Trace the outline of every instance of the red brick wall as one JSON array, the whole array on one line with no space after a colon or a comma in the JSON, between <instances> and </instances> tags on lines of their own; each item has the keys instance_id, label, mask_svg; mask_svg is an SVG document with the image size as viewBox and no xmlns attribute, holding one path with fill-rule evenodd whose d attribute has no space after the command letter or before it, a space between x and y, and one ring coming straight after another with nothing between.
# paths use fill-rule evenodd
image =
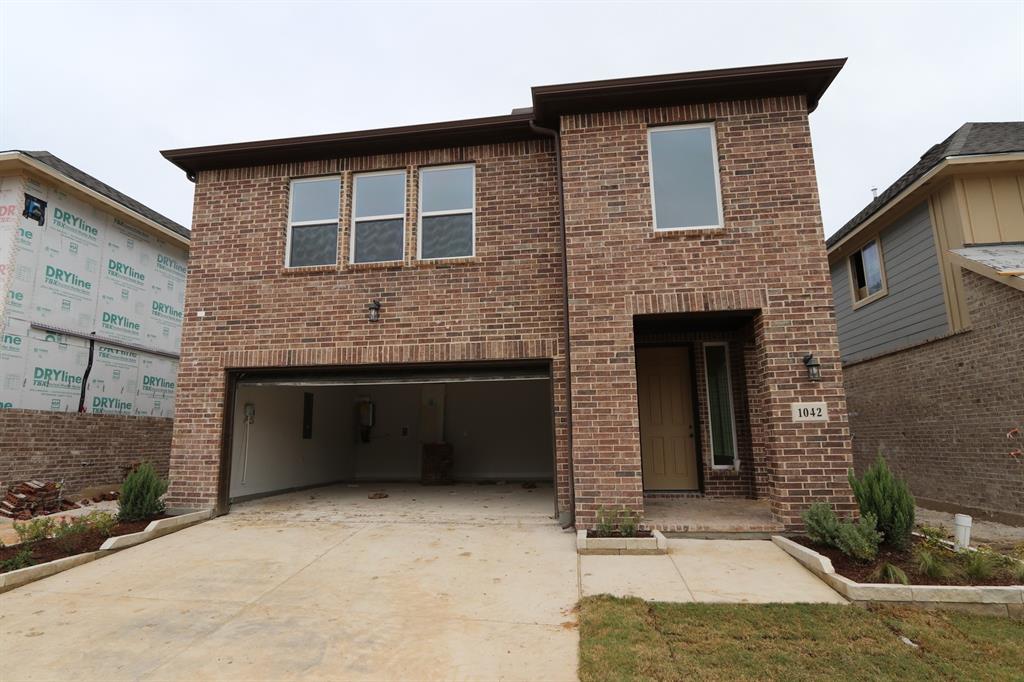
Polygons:
<instances>
[{"instance_id":1,"label":"red brick wall","mask_svg":"<svg viewBox=\"0 0 1024 682\"><path fill-rule=\"evenodd\" d=\"M792 528L800 524L799 515L813 500L826 499L845 512L855 509L844 474L851 461L828 272L805 103L802 96L569 116L562 119L572 341L573 413L577 521L582 528L593 524L598 506L643 509L632 329L634 315L722 310L760 310L753 326L756 351L750 355L764 381L751 396L753 456L760 465L775 515ZM647 126L710 120L715 121L725 219L724 230L654 233L650 198L647 141ZM789 403L798 400L827 401L832 421L822 424L792 424ZM800 357L812 350L821 360L825 381L808 382Z\"/></svg>"},{"instance_id":2,"label":"red brick wall","mask_svg":"<svg viewBox=\"0 0 1024 682\"><path fill-rule=\"evenodd\" d=\"M1024 463L1010 459L1006 431L1024 424L1024 292L965 270L964 286L972 329L950 337L847 366L844 371L849 407L856 468L862 472L881 452L895 471L906 477L914 494L926 501L1018 515L1024 521Z\"/></svg>"},{"instance_id":3,"label":"red brick wall","mask_svg":"<svg viewBox=\"0 0 1024 682\"><path fill-rule=\"evenodd\" d=\"M171 501L177 506L211 506L216 499L226 368L546 358L553 361L559 496L562 509L568 509L568 475L565 425L562 278L558 204L553 147L546 140L270 166L200 173L196 184L192 239L173 446ZM418 166L469 161L477 163L476 258L432 264L415 260ZM396 265L347 265L352 171L406 168L409 177L406 219L406 262ZM343 174L342 216L338 266L289 271L283 268L290 177ZM366 305L376 297L382 302L380 323L368 323Z\"/></svg>"},{"instance_id":4,"label":"red brick wall","mask_svg":"<svg viewBox=\"0 0 1024 682\"><path fill-rule=\"evenodd\" d=\"M151 461L163 476L167 476L171 442L172 420L163 418L71 413L13 409L0 410L0 495L11 483L31 479L65 481L66 489L72 493L89 486L121 482L122 467L140 461Z\"/></svg>"}]
</instances>

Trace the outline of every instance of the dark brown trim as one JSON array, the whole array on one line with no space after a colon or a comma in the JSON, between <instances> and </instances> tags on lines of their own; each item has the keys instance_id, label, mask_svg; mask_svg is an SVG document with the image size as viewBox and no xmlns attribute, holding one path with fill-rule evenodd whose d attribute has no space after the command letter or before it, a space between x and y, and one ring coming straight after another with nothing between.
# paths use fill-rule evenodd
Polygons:
<instances>
[{"instance_id":1,"label":"dark brown trim","mask_svg":"<svg viewBox=\"0 0 1024 682\"><path fill-rule=\"evenodd\" d=\"M193 179L198 171L348 157L395 152L543 139L543 134L531 124L558 131L561 115L631 109L659 106L780 96L806 95L808 111L814 111L821 97L844 65L845 58L678 73L532 87L533 108L507 115L359 131L167 150L160 152Z\"/></svg>"}]
</instances>

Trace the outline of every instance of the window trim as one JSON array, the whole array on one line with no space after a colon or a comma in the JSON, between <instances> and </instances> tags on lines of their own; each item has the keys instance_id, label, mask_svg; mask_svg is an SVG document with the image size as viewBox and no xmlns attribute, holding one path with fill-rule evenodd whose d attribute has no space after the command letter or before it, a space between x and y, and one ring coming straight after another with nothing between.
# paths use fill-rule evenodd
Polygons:
<instances>
[{"instance_id":1,"label":"window trim","mask_svg":"<svg viewBox=\"0 0 1024 682\"><path fill-rule=\"evenodd\" d=\"M710 458L711 469L724 471L729 470L739 471L740 467L737 432L736 415L733 393L734 389L729 348L729 342L704 342L701 349L704 368L705 390L708 409L708 438ZM706 349L710 347L724 347L725 364L728 387L728 401L731 418L731 427L733 447L733 463L729 465L715 464L715 449L713 429L711 423L711 407L710 384Z\"/></svg>"},{"instance_id":2,"label":"window trim","mask_svg":"<svg viewBox=\"0 0 1024 682\"><path fill-rule=\"evenodd\" d=\"M352 200L349 242L349 264L357 266L364 265L395 263L404 263L406 255L406 249L407 227L406 223L408 180L408 171L404 168L396 169L355 173L352 177ZM356 237L356 225L360 222L391 220L402 219L402 250L401 257L397 259L374 261L355 261ZM391 175L399 175L404 175L402 198L402 213L357 217L358 178L363 177Z\"/></svg>"},{"instance_id":3,"label":"window trim","mask_svg":"<svg viewBox=\"0 0 1024 682\"><path fill-rule=\"evenodd\" d=\"M469 163L448 164L420 167L417 171L418 175L417 202L417 246L416 259L427 262L476 258L476 165L474 161ZM467 256L455 256L435 258L423 258L422 253L423 218L448 215L463 215L467 213L471 215L471 253ZM430 172L434 170L450 170L466 168L472 169L472 207L468 209L423 212L422 208L423 202L423 186L422 179L425 172Z\"/></svg>"},{"instance_id":4,"label":"window trim","mask_svg":"<svg viewBox=\"0 0 1024 682\"><path fill-rule=\"evenodd\" d=\"M316 268L336 266L339 262L338 251L341 235L341 210L342 206L341 195L343 191L343 177L339 174L332 175L291 178L289 184L289 197L286 221L285 268L292 269ZM291 264L291 248L293 227L299 227L329 225L331 221L324 220L292 221L292 211L294 199L294 189L296 184L337 179L339 184L338 203L338 215L334 223L337 228L334 258L334 262L316 265L301 265L295 266Z\"/></svg>"},{"instance_id":5,"label":"window trim","mask_svg":"<svg viewBox=\"0 0 1024 682\"><path fill-rule=\"evenodd\" d=\"M875 235L865 241L848 255L846 259L849 285L852 304L852 309L856 310L888 295L887 277L882 246L881 235ZM876 243L882 287L879 291L869 295L862 299L857 299L857 289L854 274L853 258L859 255L872 242Z\"/></svg>"},{"instance_id":6,"label":"window trim","mask_svg":"<svg viewBox=\"0 0 1024 682\"><path fill-rule=\"evenodd\" d=\"M717 146L717 137L715 121L697 123L661 126L649 126L647 130L647 140L649 189L652 213L652 225L655 232L672 232L717 229L724 229L724 211L721 188L719 158ZM691 226L685 227L658 227L657 220L653 160L652 133L660 131L690 129L694 128L706 128L710 130L717 206L718 224L714 225Z\"/></svg>"}]
</instances>

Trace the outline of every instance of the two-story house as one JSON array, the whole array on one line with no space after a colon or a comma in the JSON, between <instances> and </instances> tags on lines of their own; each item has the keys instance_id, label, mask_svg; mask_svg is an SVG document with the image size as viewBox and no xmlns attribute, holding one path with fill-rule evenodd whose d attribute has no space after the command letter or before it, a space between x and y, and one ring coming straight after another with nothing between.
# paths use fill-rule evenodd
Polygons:
<instances>
[{"instance_id":1,"label":"two-story house","mask_svg":"<svg viewBox=\"0 0 1024 682\"><path fill-rule=\"evenodd\" d=\"M863 469L881 453L908 481L919 502L931 508L1003 516L1014 522L1024 521L1024 463L1011 458L1007 431L1024 423L1024 123L967 123L927 151L917 163L827 241L856 466Z\"/></svg>"},{"instance_id":2,"label":"two-story house","mask_svg":"<svg viewBox=\"0 0 1024 682\"><path fill-rule=\"evenodd\" d=\"M552 481L552 507L564 522L592 528L601 508L643 512L646 498L696 496L766 499L779 526L795 527L811 501L828 500L845 513L855 508L846 482L850 445L808 120L844 59L534 87L531 107L502 116L377 130L164 151L196 183L192 248L171 470L171 505L226 509L232 500L334 481Z\"/></svg>"}]
</instances>

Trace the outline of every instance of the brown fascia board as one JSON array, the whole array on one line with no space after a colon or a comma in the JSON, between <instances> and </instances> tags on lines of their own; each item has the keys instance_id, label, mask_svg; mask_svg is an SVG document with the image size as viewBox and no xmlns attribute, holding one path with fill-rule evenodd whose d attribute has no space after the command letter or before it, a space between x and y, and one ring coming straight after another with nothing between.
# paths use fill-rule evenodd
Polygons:
<instances>
[{"instance_id":1,"label":"brown fascia board","mask_svg":"<svg viewBox=\"0 0 1024 682\"><path fill-rule=\"evenodd\" d=\"M777 64L575 83L534 87L532 91L536 119L543 125L557 125L559 116L576 113L587 113L699 102L722 101L772 96L806 95L809 112L814 110L823 94L845 64L846 58Z\"/></svg>"},{"instance_id":2,"label":"brown fascia board","mask_svg":"<svg viewBox=\"0 0 1024 682\"><path fill-rule=\"evenodd\" d=\"M168 150L160 152L163 156L190 175L205 170L242 167L426 149L518 141L544 138L531 129L532 112L508 115L341 133Z\"/></svg>"},{"instance_id":3,"label":"brown fascia board","mask_svg":"<svg viewBox=\"0 0 1024 682\"><path fill-rule=\"evenodd\" d=\"M521 109L509 115L352 132L169 150L160 153L192 177L199 171L426 149L463 146L544 138L531 124L557 129L561 115L699 102L731 100L771 96L806 95L809 110L813 111L822 95L847 61L842 59L801 62L532 87L533 110Z\"/></svg>"}]
</instances>

